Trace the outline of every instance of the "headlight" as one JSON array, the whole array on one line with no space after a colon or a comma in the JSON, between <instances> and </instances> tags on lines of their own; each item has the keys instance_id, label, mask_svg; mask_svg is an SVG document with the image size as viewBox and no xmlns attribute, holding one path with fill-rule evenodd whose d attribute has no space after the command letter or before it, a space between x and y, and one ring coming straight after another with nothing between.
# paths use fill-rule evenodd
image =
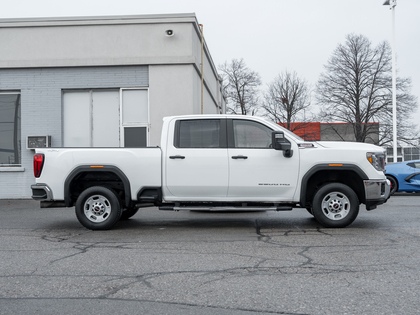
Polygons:
<instances>
[{"instance_id":1,"label":"headlight","mask_svg":"<svg viewBox=\"0 0 420 315\"><path fill-rule=\"evenodd\" d=\"M368 152L367 154L367 158L368 160L373 166L376 170L380 171L384 171L385 169L385 154L383 153L376 153Z\"/></svg>"}]
</instances>

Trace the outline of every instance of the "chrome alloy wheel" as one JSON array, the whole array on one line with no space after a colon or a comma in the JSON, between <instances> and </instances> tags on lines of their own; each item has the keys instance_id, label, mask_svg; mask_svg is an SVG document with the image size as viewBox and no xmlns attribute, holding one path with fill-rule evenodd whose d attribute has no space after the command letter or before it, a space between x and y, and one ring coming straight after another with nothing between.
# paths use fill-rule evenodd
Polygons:
<instances>
[{"instance_id":1,"label":"chrome alloy wheel","mask_svg":"<svg viewBox=\"0 0 420 315\"><path fill-rule=\"evenodd\" d=\"M332 220L340 220L346 217L349 213L351 206L350 202L347 196L340 192L330 192L323 198L321 206L322 207L322 211L326 217Z\"/></svg>"},{"instance_id":2,"label":"chrome alloy wheel","mask_svg":"<svg viewBox=\"0 0 420 315\"><path fill-rule=\"evenodd\" d=\"M86 200L84 204L84 213L86 217L89 221L97 223L105 221L108 217L111 212L111 204L109 200L105 197L101 195L93 195Z\"/></svg>"}]
</instances>

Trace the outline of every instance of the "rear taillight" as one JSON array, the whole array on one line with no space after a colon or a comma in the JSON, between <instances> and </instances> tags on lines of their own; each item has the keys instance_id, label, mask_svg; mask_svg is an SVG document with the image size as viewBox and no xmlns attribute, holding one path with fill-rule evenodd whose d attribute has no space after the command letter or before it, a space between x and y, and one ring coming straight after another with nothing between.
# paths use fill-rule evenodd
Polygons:
<instances>
[{"instance_id":1,"label":"rear taillight","mask_svg":"<svg viewBox=\"0 0 420 315\"><path fill-rule=\"evenodd\" d=\"M34 176L37 178L39 178L41 174L44 162L44 155L42 154L35 154L34 157Z\"/></svg>"}]
</instances>

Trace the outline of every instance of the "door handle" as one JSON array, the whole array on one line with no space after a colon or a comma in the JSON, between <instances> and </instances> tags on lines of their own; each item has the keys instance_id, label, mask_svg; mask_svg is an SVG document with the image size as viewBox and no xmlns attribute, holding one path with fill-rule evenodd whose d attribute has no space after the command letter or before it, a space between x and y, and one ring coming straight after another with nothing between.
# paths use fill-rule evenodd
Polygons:
<instances>
[{"instance_id":1,"label":"door handle","mask_svg":"<svg viewBox=\"0 0 420 315\"><path fill-rule=\"evenodd\" d=\"M170 159L185 159L185 156L177 155L173 156L169 156Z\"/></svg>"},{"instance_id":2,"label":"door handle","mask_svg":"<svg viewBox=\"0 0 420 315\"><path fill-rule=\"evenodd\" d=\"M237 156L232 156L232 159L248 159L248 157L247 156L239 155Z\"/></svg>"}]
</instances>

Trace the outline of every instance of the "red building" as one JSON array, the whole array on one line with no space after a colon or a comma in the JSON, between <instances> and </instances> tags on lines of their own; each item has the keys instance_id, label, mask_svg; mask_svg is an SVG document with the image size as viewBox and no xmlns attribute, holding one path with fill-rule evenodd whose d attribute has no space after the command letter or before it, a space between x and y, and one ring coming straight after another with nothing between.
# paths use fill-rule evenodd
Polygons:
<instances>
[{"instance_id":1,"label":"red building","mask_svg":"<svg viewBox=\"0 0 420 315\"><path fill-rule=\"evenodd\" d=\"M296 122L290 124L290 128L287 128L287 124L283 123L278 123L283 127L290 130L297 135L308 141L355 141L355 138L353 128L353 124L347 123L331 123L309 122ZM369 130L365 142L377 144L379 141L379 123L368 123Z\"/></svg>"},{"instance_id":2,"label":"red building","mask_svg":"<svg viewBox=\"0 0 420 315\"><path fill-rule=\"evenodd\" d=\"M290 126L289 130L291 131L297 135L308 141L320 141L321 139L321 123L319 122L297 122L295 123L291 123ZM287 129L287 124L283 123L278 124Z\"/></svg>"}]
</instances>

